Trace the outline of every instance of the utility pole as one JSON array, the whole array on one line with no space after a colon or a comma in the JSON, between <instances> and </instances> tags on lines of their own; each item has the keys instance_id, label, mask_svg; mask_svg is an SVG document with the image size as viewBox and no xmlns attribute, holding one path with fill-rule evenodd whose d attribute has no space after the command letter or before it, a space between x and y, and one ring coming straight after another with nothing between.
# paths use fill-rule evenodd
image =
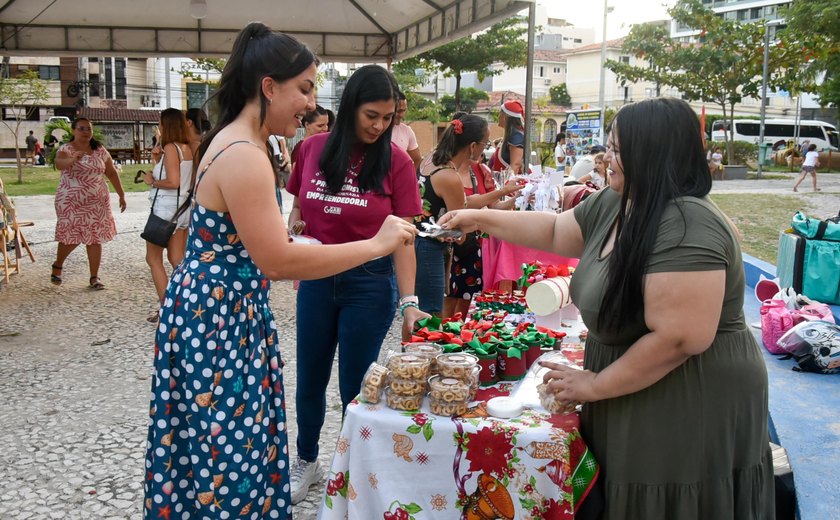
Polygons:
<instances>
[{"instance_id":1,"label":"utility pole","mask_svg":"<svg viewBox=\"0 0 840 520\"><path fill-rule=\"evenodd\" d=\"M526 91L525 114L525 139L523 153L523 174L527 174L530 163L531 140L535 137L531 135L531 130L533 91L534 58L535 34L535 24L536 2L529 3L528 20L528 52L526 66Z\"/></svg>"},{"instance_id":2,"label":"utility pole","mask_svg":"<svg viewBox=\"0 0 840 520\"><path fill-rule=\"evenodd\" d=\"M603 26L600 62L599 104L600 110L600 126L599 133L600 144L604 145L605 93L605 67L607 43L607 17L610 9L608 6L608 0L604 0L603 13Z\"/></svg>"}]
</instances>

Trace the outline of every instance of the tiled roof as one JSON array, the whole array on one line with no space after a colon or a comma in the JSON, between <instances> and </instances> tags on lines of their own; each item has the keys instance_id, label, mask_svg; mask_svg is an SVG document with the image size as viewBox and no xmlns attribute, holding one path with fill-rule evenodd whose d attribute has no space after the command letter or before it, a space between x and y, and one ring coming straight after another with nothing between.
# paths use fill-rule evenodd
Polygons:
<instances>
[{"instance_id":1,"label":"tiled roof","mask_svg":"<svg viewBox=\"0 0 840 520\"><path fill-rule=\"evenodd\" d=\"M503 97L505 101L514 100L519 100L524 106L525 102L525 96L511 91L490 91L492 92L487 92L489 99L478 101L476 108L474 111L479 113L487 111L493 108L497 109L500 107ZM548 104L545 109L541 109L540 112L559 113L564 113L567 108L564 107Z\"/></svg>"},{"instance_id":2,"label":"tiled roof","mask_svg":"<svg viewBox=\"0 0 840 520\"><path fill-rule=\"evenodd\" d=\"M568 54L576 54L594 51L596 50L600 51L602 44L603 43L599 42L575 48L570 50ZM624 37L616 39L610 40L607 41L607 48L621 48L625 38Z\"/></svg>"},{"instance_id":3,"label":"tiled roof","mask_svg":"<svg viewBox=\"0 0 840 520\"><path fill-rule=\"evenodd\" d=\"M567 61L565 57L570 51L568 50L536 50L534 57L535 61L563 62Z\"/></svg>"},{"instance_id":4,"label":"tiled roof","mask_svg":"<svg viewBox=\"0 0 840 520\"><path fill-rule=\"evenodd\" d=\"M117 108L101 108L83 107L77 110L77 117L83 117L89 119L94 122L135 122L158 123L160 119L160 110L154 110L127 109Z\"/></svg>"}]
</instances>

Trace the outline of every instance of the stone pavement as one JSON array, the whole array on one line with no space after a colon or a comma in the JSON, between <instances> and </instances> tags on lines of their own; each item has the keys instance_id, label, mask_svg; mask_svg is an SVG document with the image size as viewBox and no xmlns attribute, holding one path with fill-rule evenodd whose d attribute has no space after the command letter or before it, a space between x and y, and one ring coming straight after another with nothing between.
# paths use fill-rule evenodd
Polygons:
<instances>
[{"instance_id":1,"label":"stone pavement","mask_svg":"<svg viewBox=\"0 0 840 520\"><path fill-rule=\"evenodd\" d=\"M55 287L49 283L49 266L54 259L56 244L53 240L55 218L51 196L17 197L16 202L21 219L36 221L36 227L26 230L38 263L23 263L23 272L0 291L0 480L0 519L142 519L142 484L149 401L154 327L144 320L155 303L154 290L145 260L145 245L139 237L149 206L144 194L127 194L128 212L117 216L118 237L103 247L102 279L108 290L96 292L86 289L88 275L85 252L77 250L65 262L63 286ZM295 294L290 281L273 284L272 307L277 318L285 364L284 376L288 396L295 395ZM335 378L328 391L328 413L322 436L320 463L327 469L340 427L340 400ZM324 479L309 493L308 500L295 507L295 519L315 519ZM287 402L290 440L296 437L294 398ZM398 345L398 319L383 347ZM292 198L285 197L289 209Z\"/></svg>"},{"instance_id":2,"label":"stone pavement","mask_svg":"<svg viewBox=\"0 0 840 520\"><path fill-rule=\"evenodd\" d=\"M139 235L149 210L145 193L128 194L128 212L116 215L119 234L114 241L105 245L101 277L109 289L95 293L88 290L86 257L82 251L75 251L65 264L64 285L56 288L49 283L49 267L55 256L53 198L49 196L17 197L16 202L21 219L36 221L36 226L26 231L37 258L37 264L24 263L22 272L0 291L0 477L0 519L141 519L143 463L147 424L154 327L144 321L155 302L154 288L144 259L145 247ZM278 323L286 367L284 374L288 395L295 395L295 298L291 282L275 282L271 301ZM840 208L840 175L820 175L821 194L803 191L797 195L820 216L834 215ZM715 181L714 192L791 194L792 180ZM340 405L332 404L323 431L320 463L327 468L340 427ZM315 518L324 479L295 510L295 518L307 520ZM294 400L287 401L290 439L296 436ZM383 348L398 345L398 320L396 320ZM335 379L328 392L328 403L340 403ZM284 198L287 214L292 198Z\"/></svg>"}]
</instances>

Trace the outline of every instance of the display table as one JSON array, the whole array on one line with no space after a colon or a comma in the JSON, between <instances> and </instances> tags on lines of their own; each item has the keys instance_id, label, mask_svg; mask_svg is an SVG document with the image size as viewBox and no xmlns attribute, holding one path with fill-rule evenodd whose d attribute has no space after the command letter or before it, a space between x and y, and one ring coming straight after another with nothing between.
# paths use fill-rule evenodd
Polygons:
<instances>
[{"instance_id":1,"label":"display table","mask_svg":"<svg viewBox=\"0 0 840 520\"><path fill-rule=\"evenodd\" d=\"M516 245L498 239L494 237L485 237L482 241L482 257L484 289L495 289L502 280L518 280L522 274L521 267L523 263L530 263L538 260L545 264L556 265L567 265L571 267L576 267L579 259L570 259L547 252Z\"/></svg>"},{"instance_id":2,"label":"display table","mask_svg":"<svg viewBox=\"0 0 840 520\"><path fill-rule=\"evenodd\" d=\"M420 411L404 412L389 409L383 401L375 406L354 401L348 407L337 445L319 515L321 519L389 520L460 519L465 506L483 511L485 517L469 511L463 518L571 519L597 477L598 465L580 437L578 414L552 415L540 409L526 409L521 416L510 419L496 419L487 415L484 401L498 395L508 395L514 386L510 383L501 383L491 387L480 389L475 402L465 416L457 418L435 416L429 412L427 397Z\"/></svg>"}]
</instances>

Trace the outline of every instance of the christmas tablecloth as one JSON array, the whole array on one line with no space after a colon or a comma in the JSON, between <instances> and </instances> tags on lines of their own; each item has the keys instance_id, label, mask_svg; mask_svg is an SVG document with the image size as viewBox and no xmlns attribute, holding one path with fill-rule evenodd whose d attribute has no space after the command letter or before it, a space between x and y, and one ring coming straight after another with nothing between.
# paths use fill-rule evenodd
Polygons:
<instances>
[{"instance_id":1,"label":"christmas tablecloth","mask_svg":"<svg viewBox=\"0 0 840 520\"><path fill-rule=\"evenodd\" d=\"M597 477L599 466L581 438L578 414L552 415L541 409L527 409L517 418L499 419L488 416L484 401L498 395L508 395L514 386L510 382L478 390L477 400L464 417L452 418L435 416L429 412L427 397L420 411L403 412L390 409L382 402L376 405L354 402L348 407L323 496L319 515L320 519L398 520L506 518L570 520Z\"/></svg>"}]
</instances>

